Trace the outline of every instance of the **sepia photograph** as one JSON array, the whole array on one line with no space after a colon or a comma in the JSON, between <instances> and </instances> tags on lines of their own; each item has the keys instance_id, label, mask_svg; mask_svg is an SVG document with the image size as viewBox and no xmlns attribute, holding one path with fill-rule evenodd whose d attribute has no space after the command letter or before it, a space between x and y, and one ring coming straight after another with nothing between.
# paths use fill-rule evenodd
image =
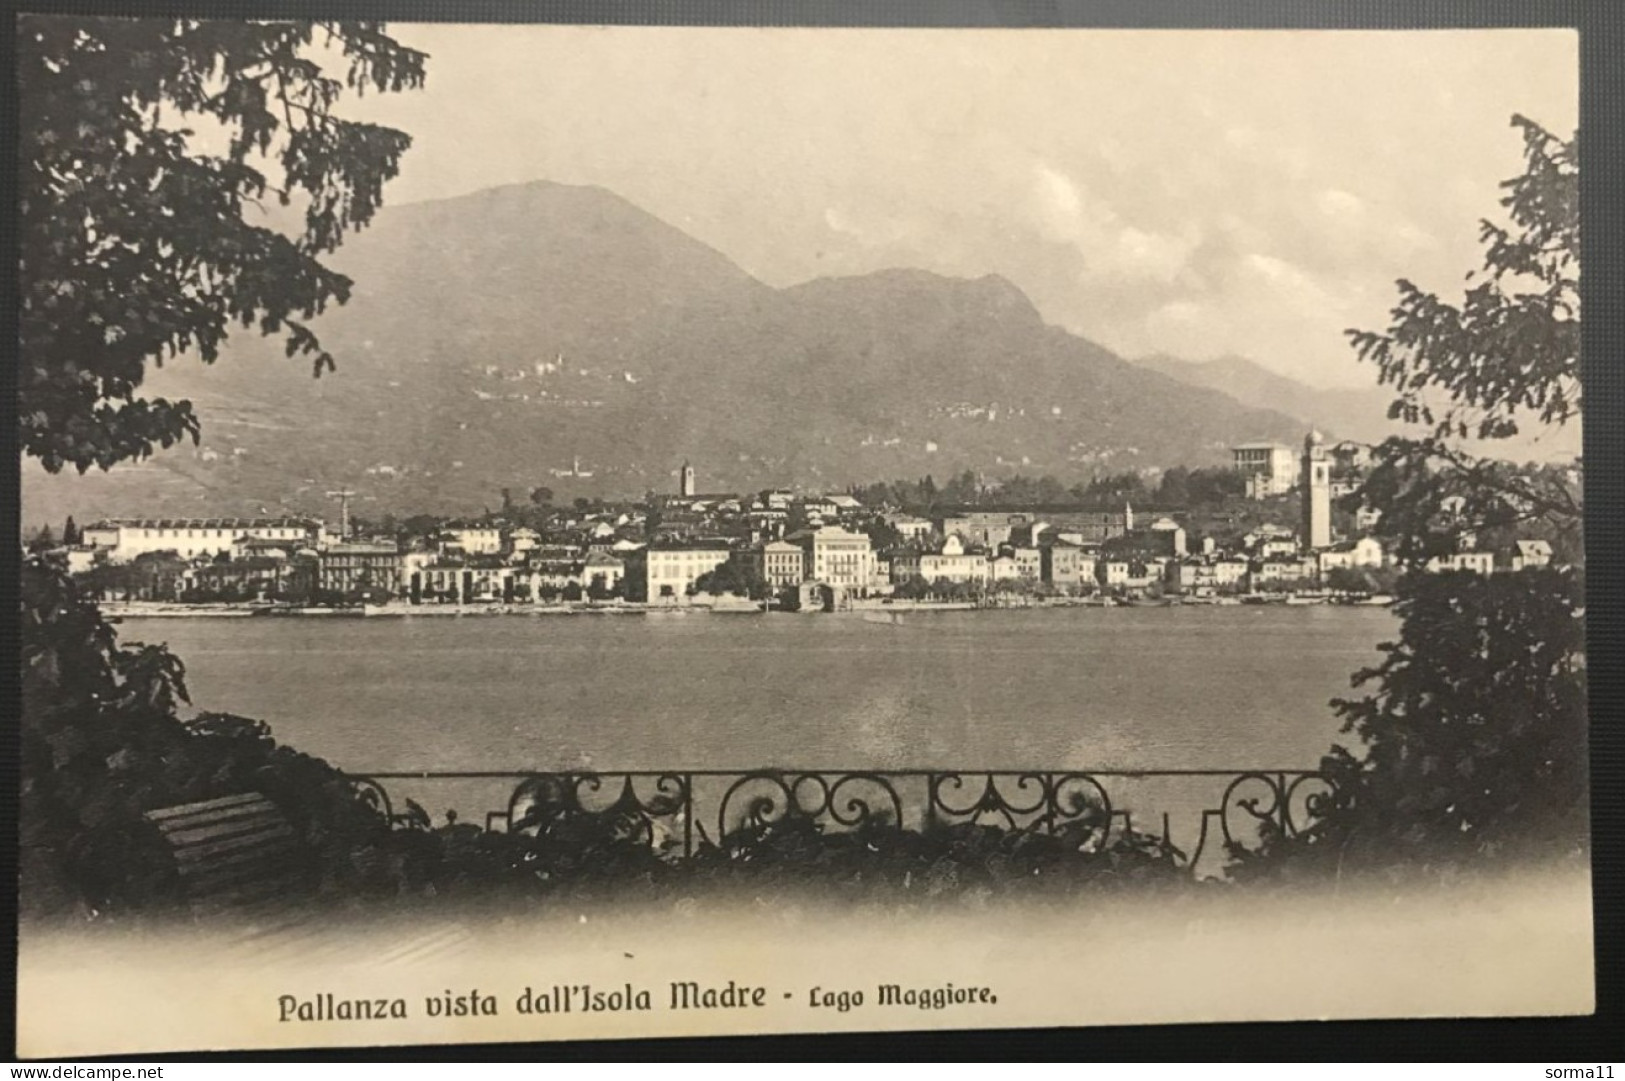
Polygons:
<instances>
[{"instance_id":1,"label":"sepia photograph","mask_svg":"<svg viewBox=\"0 0 1625 1081\"><path fill-rule=\"evenodd\" d=\"M21 727L17 1052L26 1058L597 1039L1299 1020L1587 1015L1595 1008L1589 821L1579 194L1579 35L1573 30L1204 30L624 27L23 15L17 16Z\"/></svg>"}]
</instances>

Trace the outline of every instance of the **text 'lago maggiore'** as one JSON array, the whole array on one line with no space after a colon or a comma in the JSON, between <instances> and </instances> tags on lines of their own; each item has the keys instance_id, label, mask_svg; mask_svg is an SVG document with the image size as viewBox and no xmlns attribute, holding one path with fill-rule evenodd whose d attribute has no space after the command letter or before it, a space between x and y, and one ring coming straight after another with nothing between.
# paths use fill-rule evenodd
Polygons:
<instances>
[{"instance_id":1,"label":"text 'lago maggiore'","mask_svg":"<svg viewBox=\"0 0 1625 1081\"><path fill-rule=\"evenodd\" d=\"M683 1010L756 1010L778 1004L843 1013L870 1006L939 1010L959 1006L997 1005L997 995L988 987L945 984L925 988L883 983L872 988L841 988L814 986L796 992L730 982L714 986L693 981L670 982L662 995L629 982L614 987L589 983L528 986L512 997L474 989L456 993L450 989L421 997L421 1009L413 1012L406 997L359 997L322 991L306 996L283 994L276 999L279 1022L338 1022L399 1020L411 1017L444 1018L496 1017L503 1011L498 1003L511 1000L513 1014L550 1015Z\"/></svg>"}]
</instances>

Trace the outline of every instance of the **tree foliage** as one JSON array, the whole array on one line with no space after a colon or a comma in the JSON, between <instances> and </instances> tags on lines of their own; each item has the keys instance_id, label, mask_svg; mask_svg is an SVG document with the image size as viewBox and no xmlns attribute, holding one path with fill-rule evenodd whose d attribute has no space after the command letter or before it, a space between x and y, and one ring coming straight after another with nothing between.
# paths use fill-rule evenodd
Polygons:
<instances>
[{"instance_id":1,"label":"tree foliage","mask_svg":"<svg viewBox=\"0 0 1625 1081\"><path fill-rule=\"evenodd\" d=\"M377 23L24 16L18 20L21 276L19 417L21 448L49 469L107 467L200 433L191 403L139 396L147 367L189 352L214 362L233 325L281 338L287 355L309 357L317 374L335 364L308 324L330 305L346 302L352 283L320 260L373 217L411 139L402 131L343 118L336 109L347 93L402 91L423 84L425 56L396 42ZM280 232L263 209L268 198L300 217L297 225Z\"/></svg>"},{"instance_id":2,"label":"tree foliage","mask_svg":"<svg viewBox=\"0 0 1625 1081\"><path fill-rule=\"evenodd\" d=\"M20 760L20 897L24 914L32 917L118 915L179 900L174 867L142 813L156 808L247 791L263 792L283 809L325 888L344 894L395 889L380 853L392 843L385 823L357 800L347 778L327 764L275 744L262 722L208 713L186 724L176 710L188 698L183 664L160 645L121 644L92 601L46 557L25 560L21 577L22 618Z\"/></svg>"},{"instance_id":3,"label":"tree foliage","mask_svg":"<svg viewBox=\"0 0 1625 1081\"><path fill-rule=\"evenodd\" d=\"M140 396L148 366L191 352L212 363L233 326L282 339L287 354L311 358L315 372L334 366L308 322L348 297L351 283L321 260L371 220L410 140L403 132L339 116L344 96L421 86L425 56L398 44L373 22L311 23L23 16L17 22L20 141L20 444L48 470L108 468L199 432L191 404ZM122 644L92 602L53 559L37 556L22 566L21 901L28 912L114 913L174 895L174 863L159 852L141 813L165 805L249 791L262 791L282 808L329 885L350 883L387 864L388 827L357 800L346 778L328 765L276 745L261 723L213 714L186 725L176 712L186 693L181 662L160 645ZM179 569L172 553L91 569L86 585L105 595L170 592Z\"/></svg>"},{"instance_id":4,"label":"tree foliage","mask_svg":"<svg viewBox=\"0 0 1625 1081\"><path fill-rule=\"evenodd\" d=\"M1354 686L1374 688L1368 695L1333 702L1346 732L1361 741L1354 749L1336 745L1321 765L1335 789L1314 828L1294 839L1276 838L1266 850L1270 855L1288 854L1295 866L1348 869L1424 863L1447 867L1495 856L1557 855L1585 843L1588 801L1582 577L1574 570L1546 568L1488 576L1465 572L1406 575L1397 585L1401 635L1382 647L1383 661L1354 675Z\"/></svg>"},{"instance_id":5,"label":"tree foliage","mask_svg":"<svg viewBox=\"0 0 1625 1081\"><path fill-rule=\"evenodd\" d=\"M1562 423L1581 415L1579 270L1580 260L1578 149L1525 117L1515 115L1512 122L1524 138L1525 171L1502 184L1508 222L1481 221L1480 233L1485 249L1483 270L1466 276L1473 284L1460 304L1452 304L1404 279L1398 283L1400 298L1387 331L1349 330L1348 335L1360 357L1377 365L1380 381L1398 391L1390 416L1431 425L1438 437L1503 438L1518 433L1518 414L1534 412L1543 424ZM1429 392L1442 394L1447 407L1430 403Z\"/></svg>"},{"instance_id":6,"label":"tree foliage","mask_svg":"<svg viewBox=\"0 0 1625 1081\"><path fill-rule=\"evenodd\" d=\"M1578 462L1570 469L1541 468L1474 456L1458 444L1464 436L1494 441L1515 435L1529 422L1556 427L1581 417L1578 179L1577 148L1522 116L1511 121L1523 136L1525 170L1502 184L1506 223L1482 221L1483 267L1467 275L1470 285L1461 304L1452 304L1402 279L1390 326L1383 331L1347 330L1358 356L1376 366L1379 381L1396 389L1390 416L1430 427L1424 437L1392 437L1373 450L1373 464L1354 500L1381 513L1379 528L1402 563L1416 566L1473 538L1478 532L1522 525L1577 552L1583 508Z\"/></svg>"},{"instance_id":7,"label":"tree foliage","mask_svg":"<svg viewBox=\"0 0 1625 1081\"><path fill-rule=\"evenodd\" d=\"M1402 280L1392 325L1384 332L1349 331L1354 347L1398 393L1392 416L1432 426L1422 438L1391 438L1374 449L1372 466L1354 500L1380 513L1380 528L1405 573L1396 585L1399 638L1381 646L1384 662L1354 675L1354 685L1370 693L1332 703L1359 746L1334 747L1321 766L1337 788L1315 828L1295 839L1276 838L1265 854L1319 852L1340 868L1442 861L1446 866L1510 851L1562 852L1566 842L1584 843L1587 782L1583 573L1563 566L1489 575L1419 571L1435 555L1525 536L1544 536L1577 558L1583 506L1578 468L1533 467L1472 455L1456 443L1463 435L1493 440L1517 434L1520 419L1558 425L1580 417L1577 180L1574 148L1522 117L1513 118L1524 137L1526 172L1503 186L1510 225L1483 224L1485 277L1454 307Z\"/></svg>"},{"instance_id":8,"label":"tree foliage","mask_svg":"<svg viewBox=\"0 0 1625 1081\"><path fill-rule=\"evenodd\" d=\"M754 564L747 561L731 559L695 579L695 591L715 596L730 594L755 600L764 599L768 594L768 585Z\"/></svg>"}]
</instances>

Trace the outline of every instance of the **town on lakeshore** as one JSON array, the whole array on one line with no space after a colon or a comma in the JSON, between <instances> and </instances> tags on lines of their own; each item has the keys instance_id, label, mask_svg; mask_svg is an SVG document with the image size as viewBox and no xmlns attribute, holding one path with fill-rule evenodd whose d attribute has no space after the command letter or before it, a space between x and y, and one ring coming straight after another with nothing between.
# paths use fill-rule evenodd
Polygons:
<instances>
[{"instance_id":1,"label":"town on lakeshore","mask_svg":"<svg viewBox=\"0 0 1625 1081\"><path fill-rule=\"evenodd\" d=\"M1356 505L1370 450L1354 442L1331 444L1311 430L1299 450L1272 441L1235 445L1230 468L1164 471L1154 489L1132 474L1073 489L1071 503L1041 500L1056 484L1025 485L1041 497L1013 501L1010 484L985 490L970 473L937 492L930 477L906 492L885 483L834 494L768 490L753 494L700 492L695 466L684 461L675 491L628 501L586 500L554 507L550 490L539 488L521 506L505 490L502 509L473 520L422 516L365 523L351 521L348 490L329 493L340 509L336 526L306 518L120 519L65 525L60 545L46 533L38 537L109 610L145 614L275 614L689 610L818 612L1075 604L1387 603L1396 568L1377 533L1377 515ZM1548 538L1512 533L1491 538L1468 533L1453 551L1434 557L1424 569L1488 574L1550 564L1561 557ZM943 496L919 514L920 489Z\"/></svg>"}]
</instances>

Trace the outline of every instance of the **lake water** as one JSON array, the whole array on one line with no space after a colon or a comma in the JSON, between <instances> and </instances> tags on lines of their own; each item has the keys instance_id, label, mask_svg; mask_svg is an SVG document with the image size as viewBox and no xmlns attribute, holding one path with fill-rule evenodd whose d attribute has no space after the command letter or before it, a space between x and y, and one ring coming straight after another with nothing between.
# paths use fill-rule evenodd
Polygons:
<instances>
[{"instance_id":1,"label":"lake water","mask_svg":"<svg viewBox=\"0 0 1625 1081\"><path fill-rule=\"evenodd\" d=\"M807 768L1146 769L1312 768L1339 733L1328 699L1349 693L1350 674L1378 659L1377 646L1397 629L1393 615L1381 608L1248 606L911 613L897 626L857 616L670 614L611 616L127 620L120 628L124 640L165 641L184 660L195 706L266 719L279 739L352 771L803 767Z\"/></svg>"}]
</instances>

